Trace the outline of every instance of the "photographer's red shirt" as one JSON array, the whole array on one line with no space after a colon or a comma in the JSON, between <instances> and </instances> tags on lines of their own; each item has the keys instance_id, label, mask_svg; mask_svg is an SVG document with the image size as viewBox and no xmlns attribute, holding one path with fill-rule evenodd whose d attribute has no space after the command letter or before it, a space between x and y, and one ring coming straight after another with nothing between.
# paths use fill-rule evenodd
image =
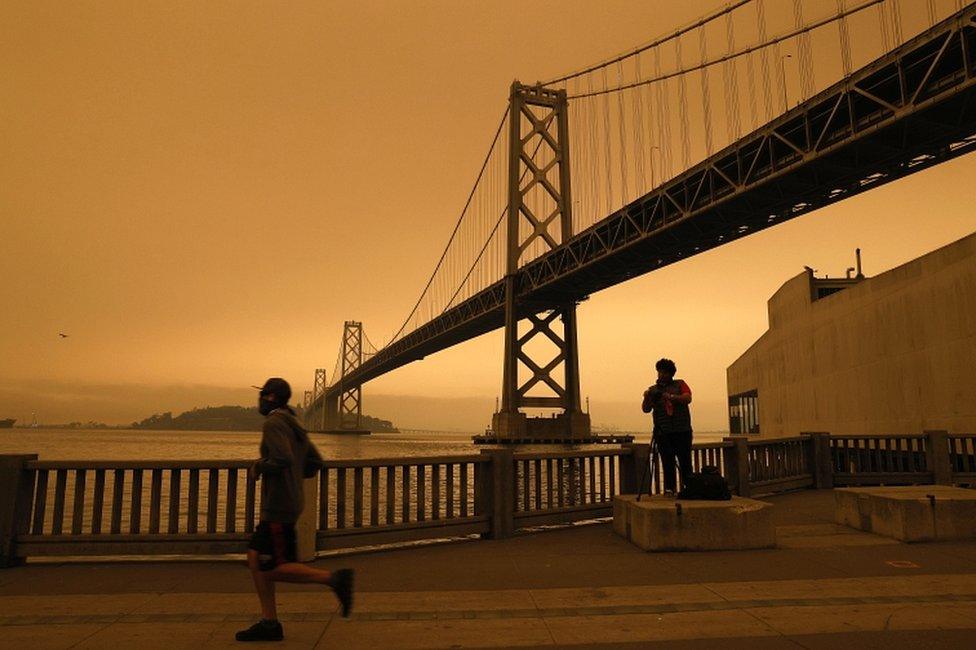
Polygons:
<instances>
[{"instance_id":1,"label":"photographer's red shirt","mask_svg":"<svg viewBox=\"0 0 976 650\"><path fill-rule=\"evenodd\" d=\"M677 380L674 382L678 385L679 395L691 395L690 387L682 380ZM669 400L664 401L666 415L670 416L674 416L674 406L673 402Z\"/></svg>"}]
</instances>

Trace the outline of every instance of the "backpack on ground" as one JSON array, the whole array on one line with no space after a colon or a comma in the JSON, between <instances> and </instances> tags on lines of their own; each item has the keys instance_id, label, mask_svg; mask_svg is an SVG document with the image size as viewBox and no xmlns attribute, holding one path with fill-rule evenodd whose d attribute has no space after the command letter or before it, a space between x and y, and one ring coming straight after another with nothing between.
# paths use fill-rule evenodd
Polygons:
<instances>
[{"instance_id":1,"label":"backpack on ground","mask_svg":"<svg viewBox=\"0 0 976 650\"><path fill-rule=\"evenodd\" d=\"M687 477L684 487L677 496L678 499L691 500L730 500L732 495L728 485L716 466L704 466L701 473L692 473Z\"/></svg>"}]
</instances>

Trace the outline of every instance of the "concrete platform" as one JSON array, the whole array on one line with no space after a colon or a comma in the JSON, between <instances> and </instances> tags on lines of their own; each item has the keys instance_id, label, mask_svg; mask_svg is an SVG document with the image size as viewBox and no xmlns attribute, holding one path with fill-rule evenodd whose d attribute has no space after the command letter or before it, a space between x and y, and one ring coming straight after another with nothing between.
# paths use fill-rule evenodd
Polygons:
<instances>
[{"instance_id":1,"label":"concrete platform","mask_svg":"<svg viewBox=\"0 0 976 650\"><path fill-rule=\"evenodd\" d=\"M864 531L886 536L907 542L958 540L976 539L976 490L944 486L924 486L876 487L856 488L838 488L834 490L837 523Z\"/></svg>"},{"instance_id":2,"label":"concrete platform","mask_svg":"<svg viewBox=\"0 0 976 650\"><path fill-rule=\"evenodd\" d=\"M617 495L613 501L614 531L645 551L673 551L738 550L771 548L776 546L776 536L772 516L772 504L737 496L728 501L700 501L682 500L661 496L644 496L638 502L636 495Z\"/></svg>"}]
</instances>

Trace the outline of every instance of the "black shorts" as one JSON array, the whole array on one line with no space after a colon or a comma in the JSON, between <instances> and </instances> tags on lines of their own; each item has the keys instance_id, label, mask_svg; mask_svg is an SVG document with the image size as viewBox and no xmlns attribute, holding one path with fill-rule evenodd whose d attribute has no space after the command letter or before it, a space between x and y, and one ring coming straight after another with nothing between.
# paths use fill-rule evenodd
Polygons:
<instances>
[{"instance_id":1,"label":"black shorts","mask_svg":"<svg viewBox=\"0 0 976 650\"><path fill-rule=\"evenodd\" d=\"M249 542L249 548L257 551L259 568L263 571L269 571L284 563L297 562L296 532L294 523L288 523L260 521Z\"/></svg>"}]
</instances>

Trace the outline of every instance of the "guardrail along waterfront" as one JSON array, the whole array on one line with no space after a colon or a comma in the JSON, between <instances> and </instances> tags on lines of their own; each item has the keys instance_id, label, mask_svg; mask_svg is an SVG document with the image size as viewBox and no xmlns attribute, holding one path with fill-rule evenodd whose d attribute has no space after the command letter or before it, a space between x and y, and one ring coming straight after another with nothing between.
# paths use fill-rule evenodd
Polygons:
<instances>
[{"instance_id":1,"label":"guardrail along waterfront","mask_svg":"<svg viewBox=\"0 0 976 650\"><path fill-rule=\"evenodd\" d=\"M649 445L631 443L618 449L518 452L508 449L482 450L480 454L327 461L318 476L306 482L306 507L298 532L309 552L470 535L499 538L540 526L569 523L611 516L614 495L637 492L639 480L652 493L662 492L662 467L648 477ZM247 461L40 461L33 455L0 455L0 565L12 565L30 556L227 554L243 552L256 523L259 493ZM787 438L750 440L742 435L693 446L694 470L716 465L735 492L743 496L760 496L793 489L857 485L938 484L976 484L976 435L931 431L921 434L885 436L810 434Z\"/></svg>"},{"instance_id":2,"label":"guardrail along waterfront","mask_svg":"<svg viewBox=\"0 0 976 650\"><path fill-rule=\"evenodd\" d=\"M332 460L326 462L318 478L318 516L315 548L319 550L475 534L489 533L487 493L491 458L480 455L357 460Z\"/></svg>"}]
</instances>

